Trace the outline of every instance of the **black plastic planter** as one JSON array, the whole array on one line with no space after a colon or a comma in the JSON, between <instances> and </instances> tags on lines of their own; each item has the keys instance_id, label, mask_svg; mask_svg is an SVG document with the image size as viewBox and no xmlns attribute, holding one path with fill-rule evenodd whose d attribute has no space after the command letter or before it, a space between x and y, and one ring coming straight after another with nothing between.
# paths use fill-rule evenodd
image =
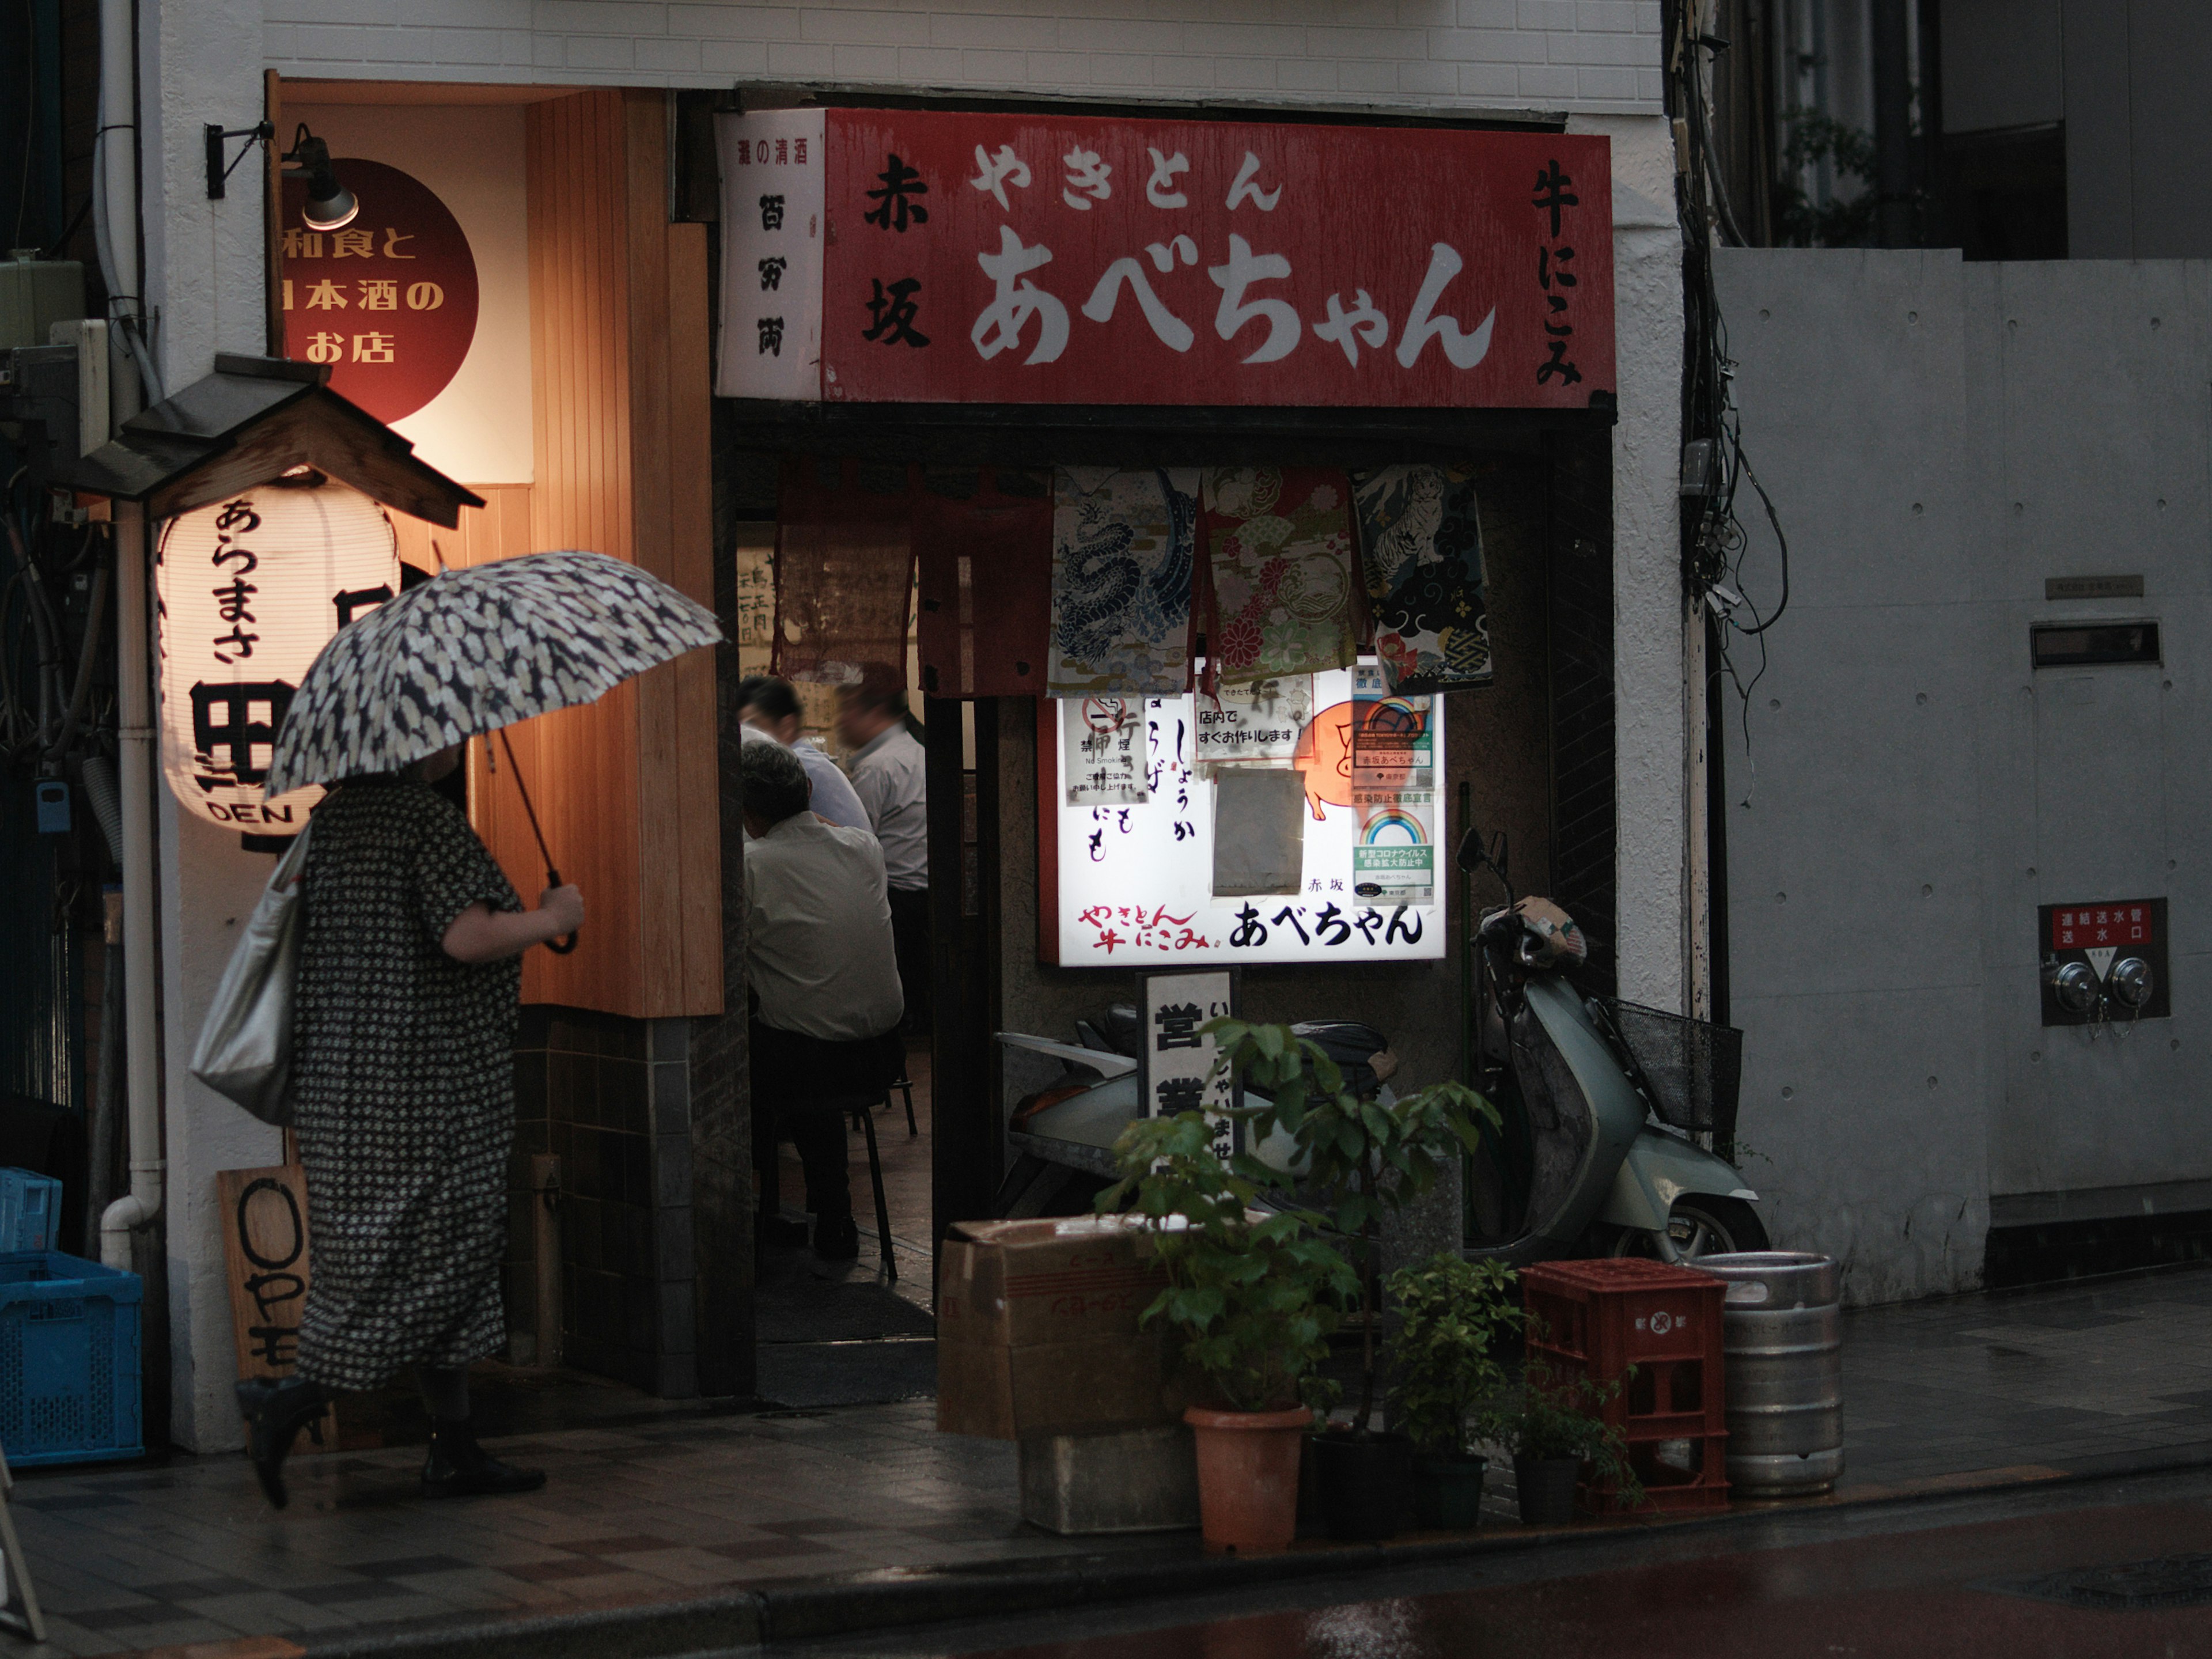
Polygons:
<instances>
[{"instance_id":1,"label":"black plastic planter","mask_svg":"<svg viewBox=\"0 0 2212 1659\"><path fill-rule=\"evenodd\" d=\"M1475 1529L1480 1523L1483 1487L1487 1460L1480 1456L1419 1456L1416 1457L1414 1471L1414 1514L1417 1526L1422 1529L1462 1531Z\"/></svg>"},{"instance_id":2,"label":"black plastic planter","mask_svg":"<svg viewBox=\"0 0 2212 1659\"><path fill-rule=\"evenodd\" d=\"M1321 1433L1310 1437L1309 1446L1323 1527L1328 1538L1347 1541L1374 1541L1394 1537L1403 1526L1413 1504L1413 1447L1403 1436L1386 1433L1361 1437L1347 1433Z\"/></svg>"},{"instance_id":3,"label":"black plastic planter","mask_svg":"<svg viewBox=\"0 0 2212 1659\"><path fill-rule=\"evenodd\" d=\"M1515 1470L1519 1506L1523 1524L1536 1526L1564 1526L1574 1519L1576 1490L1581 1460L1571 1457L1543 1459L1516 1457Z\"/></svg>"}]
</instances>

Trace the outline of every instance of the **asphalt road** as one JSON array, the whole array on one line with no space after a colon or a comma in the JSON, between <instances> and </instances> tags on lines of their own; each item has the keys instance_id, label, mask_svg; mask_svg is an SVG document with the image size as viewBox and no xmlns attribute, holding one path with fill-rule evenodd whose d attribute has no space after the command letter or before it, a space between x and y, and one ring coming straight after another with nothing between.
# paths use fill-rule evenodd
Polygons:
<instances>
[{"instance_id":1,"label":"asphalt road","mask_svg":"<svg viewBox=\"0 0 2212 1659\"><path fill-rule=\"evenodd\" d=\"M1943 1656L1943 1659L2136 1659L2137 1656L2212 1656L2212 1471L2075 1484L2006 1495L1745 1515L1717 1528L1656 1535L1612 1528L1583 1540L1493 1555L1476 1563L1232 1595L1211 1595L775 1647L775 1652L896 1659L1458 1659L1494 1655L1528 1659L1834 1659L1852 1656ZM2134 1606L2188 1592L2203 1586L2194 1603ZM2095 1571L2155 1561L2166 1567L2130 1575Z\"/></svg>"}]
</instances>

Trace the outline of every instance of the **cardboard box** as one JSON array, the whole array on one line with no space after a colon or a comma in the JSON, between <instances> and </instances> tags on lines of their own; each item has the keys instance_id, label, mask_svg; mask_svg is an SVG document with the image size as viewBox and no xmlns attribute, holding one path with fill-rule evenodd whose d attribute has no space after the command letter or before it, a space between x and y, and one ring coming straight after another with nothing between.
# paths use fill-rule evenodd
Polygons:
<instances>
[{"instance_id":1,"label":"cardboard box","mask_svg":"<svg viewBox=\"0 0 2212 1659\"><path fill-rule=\"evenodd\" d=\"M1167 1283L1164 1273L1152 1258L1146 1231L1117 1216L956 1224L942 1251L937 1307L939 1341L1020 1346L1139 1334L1140 1316Z\"/></svg>"},{"instance_id":2,"label":"cardboard box","mask_svg":"<svg viewBox=\"0 0 2212 1659\"><path fill-rule=\"evenodd\" d=\"M1139 1316L1167 1281L1150 1254L1144 1232L1114 1217L958 1224L941 1250L938 1304L938 1427L944 1431L1009 1439L1142 1427L1178 1420L1186 1401L1169 1373L1161 1332L1139 1328Z\"/></svg>"},{"instance_id":3,"label":"cardboard box","mask_svg":"<svg viewBox=\"0 0 2212 1659\"><path fill-rule=\"evenodd\" d=\"M1149 1334L1067 1343L1012 1346L939 1342L938 1350L938 1427L941 1431L1012 1440L1172 1424L1179 1420L1186 1401L1169 1375L1159 1335Z\"/></svg>"}]
</instances>

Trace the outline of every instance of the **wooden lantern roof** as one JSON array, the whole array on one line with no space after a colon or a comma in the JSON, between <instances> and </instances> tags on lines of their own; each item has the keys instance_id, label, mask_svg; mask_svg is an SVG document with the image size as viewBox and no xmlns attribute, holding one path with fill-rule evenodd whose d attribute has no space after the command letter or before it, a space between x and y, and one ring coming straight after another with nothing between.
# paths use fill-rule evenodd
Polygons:
<instances>
[{"instance_id":1,"label":"wooden lantern roof","mask_svg":"<svg viewBox=\"0 0 2212 1659\"><path fill-rule=\"evenodd\" d=\"M460 507L483 506L482 498L415 457L411 442L328 387L328 367L310 362L218 354L214 373L130 419L116 438L77 460L64 480L79 491L146 503L149 518L164 519L224 499L305 465L354 487L389 507L446 527L457 527Z\"/></svg>"}]
</instances>

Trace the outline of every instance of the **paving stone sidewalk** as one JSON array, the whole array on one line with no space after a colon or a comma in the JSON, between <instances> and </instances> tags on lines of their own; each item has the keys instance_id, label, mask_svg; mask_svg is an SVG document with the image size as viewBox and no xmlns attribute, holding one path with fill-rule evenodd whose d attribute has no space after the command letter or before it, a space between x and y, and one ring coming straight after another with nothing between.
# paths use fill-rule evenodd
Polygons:
<instances>
[{"instance_id":1,"label":"paving stone sidewalk","mask_svg":"<svg viewBox=\"0 0 2212 1659\"><path fill-rule=\"evenodd\" d=\"M178 1457L164 1467L26 1474L13 1503L53 1632L45 1653L92 1655L262 1637L289 1640L231 1650L278 1653L338 1636L405 1631L468 1617L524 1616L626 1602L663 1601L888 1568L1006 1563L1161 1548L1195 1539L1066 1540L1024 1528L1018 1520L1012 1445L936 1435L929 1401L803 1411L726 1412L653 1401L600 1387L580 1387L585 1425L549 1428L497 1443L501 1455L549 1470L547 1490L525 1499L425 1505L414 1494L418 1449L304 1455L291 1463L295 1502L282 1516L267 1510L242 1459ZM1969 1297L1853 1313L1846 1322L1848 1499L2116 1470L2151 1462L2212 1459L2212 1269L2190 1269L2076 1287Z\"/></svg>"}]
</instances>

